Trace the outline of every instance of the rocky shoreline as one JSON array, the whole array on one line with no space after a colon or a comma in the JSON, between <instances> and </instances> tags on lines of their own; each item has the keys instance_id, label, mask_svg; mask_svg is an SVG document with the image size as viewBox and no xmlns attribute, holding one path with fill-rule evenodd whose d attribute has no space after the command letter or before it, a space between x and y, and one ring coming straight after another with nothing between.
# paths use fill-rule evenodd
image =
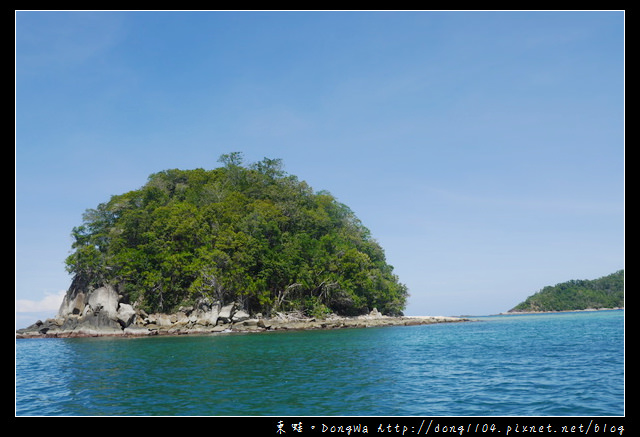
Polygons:
<instances>
[{"instance_id":1,"label":"rocky shoreline","mask_svg":"<svg viewBox=\"0 0 640 437\"><path fill-rule=\"evenodd\" d=\"M294 330L330 329L418 325L470 321L466 318L435 316L403 316L395 317L382 315L375 308L367 315L348 317L330 315L324 318L314 318L295 313L277 313L271 317L264 317L260 314L251 315L242 310L240 306L235 304L222 305L207 299L200 299L195 305L182 307L176 312L171 314L157 313L149 314L131 304L122 301L122 297L112 287L106 286L87 293L70 290L65 297L56 318L38 321L27 328L16 330L16 339L37 338L111 337L133 337L158 335L217 334L239 332L260 332Z\"/></svg>"},{"instance_id":2,"label":"rocky shoreline","mask_svg":"<svg viewBox=\"0 0 640 437\"><path fill-rule=\"evenodd\" d=\"M60 321L56 319L48 319L44 322L39 321L29 327L16 331L16 339L39 338L115 337L136 337L141 336L166 335L218 334L281 331L311 330L395 326L406 326L471 321L467 318L436 316L406 316L394 317L386 316L374 317L366 316L346 317L334 316L323 319L309 318L299 318L288 315L281 315L274 318L251 318L241 322L223 323L210 326L177 322L169 326L132 326L122 329L87 328L79 329L61 329Z\"/></svg>"}]
</instances>

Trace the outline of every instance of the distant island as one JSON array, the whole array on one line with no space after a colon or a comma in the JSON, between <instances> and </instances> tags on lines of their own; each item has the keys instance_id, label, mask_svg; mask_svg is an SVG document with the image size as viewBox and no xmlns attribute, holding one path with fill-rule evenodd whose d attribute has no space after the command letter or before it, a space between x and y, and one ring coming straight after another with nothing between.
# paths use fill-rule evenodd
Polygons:
<instances>
[{"instance_id":1,"label":"distant island","mask_svg":"<svg viewBox=\"0 0 640 437\"><path fill-rule=\"evenodd\" d=\"M624 308L624 269L594 280L572 280L551 286L547 286L510 310L509 313L528 312L576 311L578 310L620 308Z\"/></svg>"},{"instance_id":2,"label":"distant island","mask_svg":"<svg viewBox=\"0 0 640 437\"><path fill-rule=\"evenodd\" d=\"M56 317L18 331L19 337L46 336L131 335L286 329L428 323L461 320L457 318L411 318L402 316L409 292L386 261L383 249L350 208L325 191L316 192L305 182L285 172L281 159L266 159L246 166L240 152L220 156L221 166L215 169L167 170L150 175L146 184L139 189L111 197L108 201L86 211L81 225L72 230L72 251L66 260L66 268L73 278Z\"/></svg>"}]
</instances>

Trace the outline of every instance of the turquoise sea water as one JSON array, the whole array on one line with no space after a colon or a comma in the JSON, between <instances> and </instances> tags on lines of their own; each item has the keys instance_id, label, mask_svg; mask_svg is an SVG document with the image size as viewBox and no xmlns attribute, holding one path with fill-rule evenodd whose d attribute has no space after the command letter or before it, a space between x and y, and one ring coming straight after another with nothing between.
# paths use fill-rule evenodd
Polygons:
<instances>
[{"instance_id":1,"label":"turquoise sea water","mask_svg":"<svg viewBox=\"0 0 640 437\"><path fill-rule=\"evenodd\" d=\"M611 311L479 317L477 322L414 326L294 332L134 338L33 339L16 340L16 416L97 416L178 415L201 416L280 416L596 416L624 416L624 310Z\"/></svg>"}]
</instances>

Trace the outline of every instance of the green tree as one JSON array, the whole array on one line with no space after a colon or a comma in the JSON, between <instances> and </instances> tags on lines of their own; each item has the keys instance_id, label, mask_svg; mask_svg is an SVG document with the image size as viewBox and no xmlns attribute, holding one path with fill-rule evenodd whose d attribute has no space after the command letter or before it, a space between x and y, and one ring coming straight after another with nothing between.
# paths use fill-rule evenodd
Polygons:
<instances>
[{"instance_id":1,"label":"green tree","mask_svg":"<svg viewBox=\"0 0 640 437\"><path fill-rule=\"evenodd\" d=\"M526 299L511 310L515 312L522 311L563 311L605 308L611 308L624 307L624 269L604 277L593 280L572 280L546 287Z\"/></svg>"},{"instance_id":2,"label":"green tree","mask_svg":"<svg viewBox=\"0 0 640 437\"><path fill-rule=\"evenodd\" d=\"M331 311L341 314L361 314L375 307L386 314L402 314L408 293L386 262L383 250L349 208L324 191L316 193L303 181L285 172L281 160L268 158L245 167L240 152L220 156L222 167L211 170L167 170L152 174L142 188L112 198L85 213L82 225L73 229L73 252L67 259L67 270L92 287L107 283L118 285L130 299L149 311L170 311L179 305L204 297L223 302L241 302L248 311L270 313L274 311L301 310L311 315L321 315Z\"/></svg>"}]
</instances>

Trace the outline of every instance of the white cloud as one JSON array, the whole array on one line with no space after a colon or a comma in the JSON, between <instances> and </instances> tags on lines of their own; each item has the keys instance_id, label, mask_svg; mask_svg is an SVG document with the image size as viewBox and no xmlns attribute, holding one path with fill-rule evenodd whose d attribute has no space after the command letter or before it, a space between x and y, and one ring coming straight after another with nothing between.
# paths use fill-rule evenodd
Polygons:
<instances>
[{"instance_id":1,"label":"white cloud","mask_svg":"<svg viewBox=\"0 0 640 437\"><path fill-rule=\"evenodd\" d=\"M37 301L25 299L20 299L16 300L15 309L16 313L45 312L51 312L49 311L57 312L67 291L62 290L55 294L47 293L41 300Z\"/></svg>"}]
</instances>

